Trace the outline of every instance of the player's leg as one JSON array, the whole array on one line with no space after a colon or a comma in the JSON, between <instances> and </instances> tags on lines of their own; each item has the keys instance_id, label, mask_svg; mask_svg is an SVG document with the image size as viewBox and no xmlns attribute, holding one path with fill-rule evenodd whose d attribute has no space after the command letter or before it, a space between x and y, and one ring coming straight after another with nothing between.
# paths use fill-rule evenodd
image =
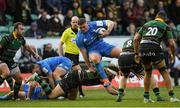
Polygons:
<instances>
[{"instance_id":1,"label":"player's leg","mask_svg":"<svg viewBox=\"0 0 180 108\"><path fill-rule=\"evenodd\" d=\"M109 81L105 72L102 65L101 59L101 55L96 52L90 52L89 55L90 60L94 63L97 71L103 80L104 83L109 83Z\"/></svg>"},{"instance_id":2,"label":"player's leg","mask_svg":"<svg viewBox=\"0 0 180 108\"><path fill-rule=\"evenodd\" d=\"M150 91L151 80L152 72L152 65L150 64L146 64L144 65L145 69L145 73L144 84L144 101L145 103L154 102L150 97L149 91Z\"/></svg>"},{"instance_id":3,"label":"player's leg","mask_svg":"<svg viewBox=\"0 0 180 108\"><path fill-rule=\"evenodd\" d=\"M152 74L151 81L151 87L154 93L157 98L157 101L165 101L165 99L160 96L160 92L157 81L156 80Z\"/></svg>"},{"instance_id":4,"label":"player's leg","mask_svg":"<svg viewBox=\"0 0 180 108\"><path fill-rule=\"evenodd\" d=\"M118 58L120 56L121 50L120 48L114 47L111 52L110 56L116 58Z\"/></svg>"},{"instance_id":5,"label":"player's leg","mask_svg":"<svg viewBox=\"0 0 180 108\"><path fill-rule=\"evenodd\" d=\"M62 78L61 77L65 75L67 73L66 70L61 67L56 67L56 68L53 73L53 76L55 80L56 85L60 83L61 83Z\"/></svg>"},{"instance_id":6,"label":"player's leg","mask_svg":"<svg viewBox=\"0 0 180 108\"><path fill-rule=\"evenodd\" d=\"M50 92L52 93L48 94L48 98L50 99L54 99L60 96L64 96L65 94L63 90L59 84Z\"/></svg>"},{"instance_id":7,"label":"player's leg","mask_svg":"<svg viewBox=\"0 0 180 108\"><path fill-rule=\"evenodd\" d=\"M156 65L164 80L166 84L166 88L167 87L170 98L170 101L173 102L179 102L180 100L175 97L174 95L173 88L170 78L169 73L168 74L166 67L165 62L163 59L161 62Z\"/></svg>"},{"instance_id":8,"label":"player's leg","mask_svg":"<svg viewBox=\"0 0 180 108\"><path fill-rule=\"evenodd\" d=\"M5 79L9 76L10 72L10 71L6 63L0 63L0 85L3 83Z\"/></svg>"},{"instance_id":9,"label":"player's leg","mask_svg":"<svg viewBox=\"0 0 180 108\"><path fill-rule=\"evenodd\" d=\"M18 98L18 94L21 87L22 81L21 73L19 67L17 66L13 68L12 67L10 75L15 79L14 90L14 99L17 99Z\"/></svg>"}]
</instances>

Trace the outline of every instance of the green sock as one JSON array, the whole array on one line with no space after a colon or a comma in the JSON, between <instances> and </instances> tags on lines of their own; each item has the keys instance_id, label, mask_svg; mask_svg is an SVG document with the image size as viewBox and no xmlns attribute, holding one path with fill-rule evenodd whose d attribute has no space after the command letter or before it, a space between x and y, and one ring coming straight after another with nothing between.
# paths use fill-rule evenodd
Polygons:
<instances>
[{"instance_id":1,"label":"green sock","mask_svg":"<svg viewBox=\"0 0 180 108\"><path fill-rule=\"evenodd\" d=\"M18 94L21 86L21 83L17 82L15 82L14 89L14 99L17 99L18 98Z\"/></svg>"},{"instance_id":2,"label":"green sock","mask_svg":"<svg viewBox=\"0 0 180 108\"><path fill-rule=\"evenodd\" d=\"M144 92L144 98L145 98L149 99L150 95L149 96L149 92Z\"/></svg>"},{"instance_id":3,"label":"green sock","mask_svg":"<svg viewBox=\"0 0 180 108\"><path fill-rule=\"evenodd\" d=\"M160 92L159 88L154 88L153 91L154 93L157 97L160 96Z\"/></svg>"},{"instance_id":4,"label":"green sock","mask_svg":"<svg viewBox=\"0 0 180 108\"><path fill-rule=\"evenodd\" d=\"M170 97L174 97L174 93L171 89L171 91L168 92L170 93L168 93Z\"/></svg>"},{"instance_id":5,"label":"green sock","mask_svg":"<svg viewBox=\"0 0 180 108\"><path fill-rule=\"evenodd\" d=\"M124 94L124 89L123 88L119 88L118 91L118 96L123 96Z\"/></svg>"},{"instance_id":6,"label":"green sock","mask_svg":"<svg viewBox=\"0 0 180 108\"><path fill-rule=\"evenodd\" d=\"M47 95L49 95L52 91L51 87L45 82L43 82L39 76L35 76L35 81L37 81L39 83L46 94Z\"/></svg>"},{"instance_id":7,"label":"green sock","mask_svg":"<svg viewBox=\"0 0 180 108\"><path fill-rule=\"evenodd\" d=\"M7 79L6 77L6 80L8 83L12 92L13 89L13 81L12 77L8 77Z\"/></svg>"}]
</instances>

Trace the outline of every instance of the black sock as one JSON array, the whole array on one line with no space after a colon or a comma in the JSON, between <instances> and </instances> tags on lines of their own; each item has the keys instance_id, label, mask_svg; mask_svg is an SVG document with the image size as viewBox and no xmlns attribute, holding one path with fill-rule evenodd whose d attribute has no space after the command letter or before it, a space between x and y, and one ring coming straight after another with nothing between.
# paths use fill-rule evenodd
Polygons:
<instances>
[{"instance_id":1,"label":"black sock","mask_svg":"<svg viewBox=\"0 0 180 108\"><path fill-rule=\"evenodd\" d=\"M157 97L160 96L160 92L159 88L154 88L153 91L154 93Z\"/></svg>"},{"instance_id":2,"label":"black sock","mask_svg":"<svg viewBox=\"0 0 180 108\"><path fill-rule=\"evenodd\" d=\"M35 81L37 81L39 83L46 94L47 95L49 95L52 91L51 87L46 83L42 81L42 80L39 76L35 76Z\"/></svg>"},{"instance_id":3,"label":"black sock","mask_svg":"<svg viewBox=\"0 0 180 108\"><path fill-rule=\"evenodd\" d=\"M18 98L18 94L22 83L21 82L19 83L20 82L15 82L14 89L14 99L17 99Z\"/></svg>"},{"instance_id":4,"label":"black sock","mask_svg":"<svg viewBox=\"0 0 180 108\"><path fill-rule=\"evenodd\" d=\"M12 92L13 89L13 81L12 77L8 77L7 79L6 77L6 80L8 83Z\"/></svg>"},{"instance_id":5,"label":"black sock","mask_svg":"<svg viewBox=\"0 0 180 108\"><path fill-rule=\"evenodd\" d=\"M174 93L171 89L171 91L169 91L169 95L170 97L174 97Z\"/></svg>"},{"instance_id":6,"label":"black sock","mask_svg":"<svg viewBox=\"0 0 180 108\"><path fill-rule=\"evenodd\" d=\"M149 96L149 92L144 92L144 98L145 98L149 99L150 95Z\"/></svg>"},{"instance_id":7,"label":"black sock","mask_svg":"<svg viewBox=\"0 0 180 108\"><path fill-rule=\"evenodd\" d=\"M4 81L4 77L3 79L0 75L0 86Z\"/></svg>"}]
</instances>

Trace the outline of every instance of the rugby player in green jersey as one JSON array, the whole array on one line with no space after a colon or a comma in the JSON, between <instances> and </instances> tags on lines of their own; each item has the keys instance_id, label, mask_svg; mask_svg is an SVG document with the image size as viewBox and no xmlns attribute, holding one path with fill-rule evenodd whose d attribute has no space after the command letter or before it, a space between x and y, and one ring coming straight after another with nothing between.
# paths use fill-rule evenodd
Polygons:
<instances>
[{"instance_id":1,"label":"rugby player in green jersey","mask_svg":"<svg viewBox=\"0 0 180 108\"><path fill-rule=\"evenodd\" d=\"M168 93L170 97L170 102L179 102L180 100L178 99L174 96L173 87L171 82L170 77L167 71L165 61L164 59L162 50L160 46L160 43L164 38L168 40L169 47L170 51L170 62L172 63L174 62L175 54L175 41L174 43L172 32L170 28L165 22L167 18L167 16L165 12L163 11L159 11L161 12L158 12L155 18L155 20L150 21L144 24L140 30L135 34L134 39L135 62L139 63L141 58L143 64L145 67L144 94L144 101L150 101L149 88L150 90L150 81L152 72L152 68L153 66L157 68L162 76L166 83L166 86L168 90Z\"/></svg>"},{"instance_id":2,"label":"rugby player in green jersey","mask_svg":"<svg viewBox=\"0 0 180 108\"><path fill-rule=\"evenodd\" d=\"M22 81L21 73L19 68L17 64L15 63L13 58L14 58L16 53L19 49L22 46L30 52L34 57L39 58L40 58L38 54L35 53L29 45L27 45L25 40L23 36L24 28L24 27L23 23L19 22L18 22L14 24L14 29L12 33L8 36L3 36L0 41L0 85L5 81L3 80L7 80L12 90L14 89L14 99L16 99L18 98L18 94ZM11 77L12 77L15 79L15 83L13 88L13 81Z\"/></svg>"}]
</instances>

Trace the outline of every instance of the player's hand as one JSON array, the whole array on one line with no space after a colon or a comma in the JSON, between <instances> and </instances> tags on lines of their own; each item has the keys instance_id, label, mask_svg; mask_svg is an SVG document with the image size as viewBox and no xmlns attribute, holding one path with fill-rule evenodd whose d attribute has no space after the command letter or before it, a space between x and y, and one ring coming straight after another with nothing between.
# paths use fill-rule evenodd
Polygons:
<instances>
[{"instance_id":1,"label":"player's hand","mask_svg":"<svg viewBox=\"0 0 180 108\"><path fill-rule=\"evenodd\" d=\"M110 32L106 30L107 31L105 31L98 37L102 37L102 38L109 35L110 33Z\"/></svg>"},{"instance_id":2,"label":"player's hand","mask_svg":"<svg viewBox=\"0 0 180 108\"><path fill-rule=\"evenodd\" d=\"M139 53L134 55L136 56L134 57L135 61L135 62L139 64L140 62L140 54Z\"/></svg>"},{"instance_id":3,"label":"player's hand","mask_svg":"<svg viewBox=\"0 0 180 108\"><path fill-rule=\"evenodd\" d=\"M42 57L37 54L35 56L36 59L41 60L42 60Z\"/></svg>"},{"instance_id":4,"label":"player's hand","mask_svg":"<svg viewBox=\"0 0 180 108\"><path fill-rule=\"evenodd\" d=\"M91 68L90 66L88 70L91 72L94 72L95 74L96 70L95 68L91 66Z\"/></svg>"}]
</instances>

